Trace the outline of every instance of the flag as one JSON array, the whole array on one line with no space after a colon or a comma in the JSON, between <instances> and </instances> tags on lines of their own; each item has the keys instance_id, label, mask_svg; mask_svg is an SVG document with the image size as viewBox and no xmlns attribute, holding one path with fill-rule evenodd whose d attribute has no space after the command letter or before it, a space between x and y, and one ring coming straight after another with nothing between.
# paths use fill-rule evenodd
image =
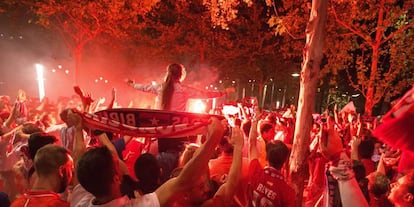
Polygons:
<instances>
[{"instance_id":1,"label":"flag","mask_svg":"<svg viewBox=\"0 0 414 207\"><path fill-rule=\"evenodd\" d=\"M351 101L345 105L341 110L340 113L356 113L356 109L354 104L353 101Z\"/></svg>"},{"instance_id":2,"label":"flag","mask_svg":"<svg viewBox=\"0 0 414 207\"><path fill-rule=\"evenodd\" d=\"M92 129L98 129L104 131L108 131L119 134L137 137L164 137L162 138L170 137L172 138L177 137L181 137L198 134L206 134L206 127L209 123L209 119L213 116L223 120L224 117L215 115L180 112L175 112L158 110L136 109L127 109L119 108L117 109L113 109L101 111L94 114L84 112L74 111L81 116L85 126Z\"/></svg>"}]
</instances>

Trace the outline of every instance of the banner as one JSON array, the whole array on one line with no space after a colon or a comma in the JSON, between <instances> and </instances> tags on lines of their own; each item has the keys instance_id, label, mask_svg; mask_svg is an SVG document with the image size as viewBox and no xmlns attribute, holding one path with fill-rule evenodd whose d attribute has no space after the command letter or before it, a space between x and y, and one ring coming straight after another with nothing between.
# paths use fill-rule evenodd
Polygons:
<instances>
[{"instance_id":1,"label":"banner","mask_svg":"<svg viewBox=\"0 0 414 207\"><path fill-rule=\"evenodd\" d=\"M92 129L98 129L104 131L110 131L114 133L138 137L161 137L165 138L168 137L173 138L206 133L206 127L209 123L209 119L213 116L219 119L224 119L223 116L205 114L201 114L182 112L177 112L156 110L125 108L119 108L117 109L112 109L100 111L94 114L90 114L85 112L75 112L81 115L85 126Z\"/></svg>"},{"instance_id":2,"label":"banner","mask_svg":"<svg viewBox=\"0 0 414 207\"><path fill-rule=\"evenodd\" d=\"M351 101L345 105L341 110L340 113L356 113L356 108L353 102L354 101Z\"/></svg>"}]
</instances>

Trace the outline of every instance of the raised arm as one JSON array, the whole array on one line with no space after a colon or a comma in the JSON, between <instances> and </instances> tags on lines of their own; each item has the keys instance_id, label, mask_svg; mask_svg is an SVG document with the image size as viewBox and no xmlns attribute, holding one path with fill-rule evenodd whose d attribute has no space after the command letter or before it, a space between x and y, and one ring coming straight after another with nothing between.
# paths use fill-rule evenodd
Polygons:
<instances>
[{"instance_id":1,"label":"raised arm","mask_svg":"<svg viewBox=\"0 0 414 207\"><path fill-rule=\"evenodd\" d=\"M116 96L117 92L115 88L113 88L112 91L111 96L112 94L111 99L111 101L109 103L107 107L107 109L112 109L115 101L116 100Z\"/></svg>"},{"instance_id":2,"label":"raised arm","mask_svg":"<svg viewBox=\"0 0 414 207\"><path fill-rule=\"evenodd\" d=\"M355 177L352 167L352 163L351 161L343 151L342 151L340 161L336 167L330 167L330 171L332 175L338 182L338 186L340 194L342 206L363 207L368 207L369 205L363 194Z\"/></svg>"},{"instance_id":3,"label":"raised arm","mask_svg":"<svg viewBox=\"0 0 414 207\"><path fill-rule=\"evenodd\" d=\"M360 160L359 157L358 151L358 147L360 144L362 140L361 139L361 138L354 136L350 142L351 146L351 159L354 160Z\"/></svg>"},{"instance_id":4,"label":"raised arm","mask_svg":"<svg viewBox=\"0 0 414 207\"><path fill-rule=\"evenodd\" d=\"M249 135L249 161L250 161L254 159L258 159L257 139L258 135L258 120L260 116L260 112L258 106L254 106L254 111L255 111L252 119L251 120L251 127Z\"/></svg>"},{"instance_id":5,"label":"raised arm","mask_svg":"<svg viewBox=\"0 0 414 207\"><path fill-rule=\"evenodd\" d=\"M91 105L94 101L92 98L90 92L86 93L78 86L74 86L74 90L76 94L78 94L82 101L82 103L83 111L88 112L89 112Z\"/></svg>"},{"instance_id":6,"label":"raised arm","mask_svg":"<svg viewBox=\"0 0 414 207\"><path fill-rule=\"evenodd\" d=\"M129 175L129 172L127 167L123 160L122 161L119 157L116 149L112 142L110 141L106 133L100 133L98 136L98 138L102 146L106 146L111 152L113 157L118 160L119 165L122 171L123 175Z\"/></svg>"},{"instance_id":7,"label":"raised arm","mask_svg":"<svg viewBox=\"0 0 414 207\"><path fill-rule=\"evenodd\" d=\"M14 118L16 114L16 104L13 104L10 115L9 116L4 122L4 127L10 128L10 127L14 120Z\"/></svg>"},{"instance_id":8,"label":"raised arm","mask_svg":"<svg viewBox=\"0 0 414 207\"><path fill-rule=\"evenodd\" d=\"M83 126L81 116L75 113L71 110L69 110L68 113L68 122L69 122L75 126L75 132L73 154L74 165L77 166L77 163L86 151L86 147L84 142L83 131ZM76 175L76 171L75 170L75 174L73 177L73 185L75 186L80 183L79 182Z\"/></svg>"},{"instance_id":9,"label":"raised arm","mask_svg":"<svg viewBox=\"0 0 414 207\"><path fill-rule=\"evenodd\" d=\"M128 79L127 78L126 83L127 85L135 89L140 90L140 91L149 93L158 94L160 89L160 85L145 85L133 82L135 81Z\"/></svg>"},{"instance_id":10,"label":"raised arm","mask_svg":"<svg viewBox=\"0 0 414 207\"><path fill-rule=\"evenodd\" d=\"M208 167L208 162L212 155L218 143L224 134L224 128L222 124L217 118L212 118L209 126L208 127L207 139L205 143L199 147L199 151L186 165L178 177L169 180L158 188L155 192L159 200L161 206L165 206L168 202L171 197L178 192L182 192L186 190L189 190L196 181L198 179L205 173Z\"/></svg>"},{"instance_id":11,"label":"raised arm","mask_svg":"<svg viewBox=\"0 0 414 207\"><path fill-rule=\"evenodd\" d=\"M338 186L340 194L342 206L363 207L368 207L368 203L365 198L355 178L354 173L352 167L352 161L346 154L343 150L341 141L338 133L334 126L333 120L329 117L327 121L327 125L323 125L321 128L322 132L319 144L320 143L321 152L323 156L330 160L331 166L329 169L331 174L338 182Z\"/></svg>"},{"instance_id":12,"label":"raised arm","mask_svg":"<svg viewBox=\"0 0 414 207\"><path fill-rule=\"evenodd\" d=\"M228 141L234 146L232 163L227 180L218 190L215 195L220 197L223 198L223 204L228 204L232 200L238 186L242 169L242 151L244 143L244 140L243 135L240 129L241 128L235 127L232 131L231 139Z\"/></svg>"}]
</instances>

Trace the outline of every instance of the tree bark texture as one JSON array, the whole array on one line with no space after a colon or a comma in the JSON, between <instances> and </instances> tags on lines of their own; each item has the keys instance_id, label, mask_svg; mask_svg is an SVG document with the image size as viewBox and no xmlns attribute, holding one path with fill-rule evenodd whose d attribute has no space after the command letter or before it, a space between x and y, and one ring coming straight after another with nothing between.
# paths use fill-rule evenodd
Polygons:
<instances>
[{"instance_id":1,"label":"tree bark texture","mask_svg":"<svg viewBox=\"0 0 414 207\"><path fill-rule=\"evenodd\" d=\"M323 51L328 0L313 0L310 18L306 30L306 43L303 52L303 59L300 82L300 89L298 101L297 121L295 126L294 141L289 163L290 169L290 174L289 178L296 193L296 206L302 206L304 182L308 173L306 171L307 167L307 157L309 154L310 130L312 125L312 114L314 109L315 95L318 82L321 62L323 55Z\"/></svg>"}]
</instances>

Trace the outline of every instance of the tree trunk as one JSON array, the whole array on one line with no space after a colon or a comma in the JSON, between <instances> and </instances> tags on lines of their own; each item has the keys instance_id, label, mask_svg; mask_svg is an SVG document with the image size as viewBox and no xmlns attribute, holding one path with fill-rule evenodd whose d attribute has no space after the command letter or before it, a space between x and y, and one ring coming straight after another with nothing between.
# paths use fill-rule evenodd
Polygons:
<instances>
[{"instance_id":1,"label":"tree trunk","mask_svg":"<svg viewBox=\"0 0 414 207\"><path fill-rule=\"evenodd\" d=\"M374 106L378 101L377 99L374 99L375 93L377 93L375 90L375 82L377 78L378 67L379 51L380 45L379 41L381 41L381 36L380 36L377 43L375 43L372 47L373 52L372 53L370 76L368 81L366 94L365 97L366 100L364 110L365 108L364 114L367 115L371 116L372 114L372 110ZM382 31L376 31L379 33Z\"/></svg>"},{"instance_id":2,"label":"tree trunk","mask_svg":"<svg viewBox=\"0 0 414 207\"><path fill-rule=\"evenodd\" d=\"M302 206L303 193L305 176L307 175L307 157L309 153L310 131L312 123L312 114L315 102L315 95L318 82L321 62L323 55L323 50L328 0L312 0L312 8L309 21L306 30L306 42L303 53L303 59L300 82L300 89L298 101L297 122L296 122L293 146L290 158L290 178L292 185L296 192L296 206Z\"/></svg>"},{"instance_id":3,"label":"tree trunk","mask_svg":"<svg viewBox=\"0 0 414 207\"><path fill-rule=\"evenodd\" d=\"M374 100L375 93L379 93L374 89L375 82L377 78L379 54L380 50L381 43L383 36L384 31L383 28L385 11L384 10L384 5L385 1L381 0L379 3L379 7L377 23L377 30L375 36L375 40L372 45L372 51L371 67L369 79L368 81L366 94L365 99L366 99L365 106L365 114L371 116L372 114L372 110L374 106L379 100L375 99Z\"/></svg>"}]
</instances>

